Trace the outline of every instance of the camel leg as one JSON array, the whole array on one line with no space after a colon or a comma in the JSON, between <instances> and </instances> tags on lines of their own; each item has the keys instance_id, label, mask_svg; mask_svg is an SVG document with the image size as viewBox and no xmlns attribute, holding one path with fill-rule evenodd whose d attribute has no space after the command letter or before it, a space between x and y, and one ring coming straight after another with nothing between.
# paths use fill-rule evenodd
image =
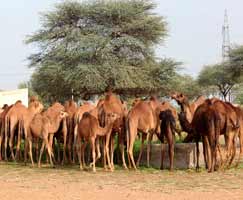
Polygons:
<instances>
[{"instance_id":1,"label":"camel leg","mask_svg":"<svg viewBox=\"0 0 243 200\"><path fill-rule=\"evenodd\" d=\"M30 139L28 140L29 146L29 155L31 160L32 166L33 167L34 167L34 163L32 153L32 140Z\"/></svg>"},{"instance_id":2,"label":"camel leg","mask_svg":"<svg viewBox=\"0 0 243 200\"><path fill-rule=\"evenodd\" d=\"M163 134L160 140L161 140L161 164L160 169L163 170L164 168L164 163L165 151L164 136Z\"/></svg>"},{"instance_id":3,"label":"camel leg","mask_svg":"<svg viewBox=\"0 0 243 200\"><path fill-rule=\"evenodd\" d=\"M66 159L66 150L67 136L67 132L66 128L64 128L63 133L63 141L64 139L63 148L63 158L62 165L65 163ZM63 123L65 124L65 119Z\"/></svg>"},{"instance_id":4,"label":"camel leg","mask_svg":"<svg viewBox=\"0 0 243 200\"><path fill-rule=\"evenodd\" d=\"M143 134L142 132L142 141L141 142L139 155L136 163L136 166L139 167L140 162L142 155L144 146L144 142L146 138L146 134Z\"/></svg>"},{"instance_id":5,"label":"camel leg","mask_svg":"<svg viewBox=\"0 0 243 200\"><path fill-rule=\"evenodd\" d=\"M209 140L208 136L203 136L205 139L205 147L207 160L208 172L212 172L212 159L211 150L209 142Z\"/></svg>"},{"instance_id":6,"label":"camel leg","mask_svg":"<svg viewBox=\"0 0 243 200\"><path fill-rule=\"evenodd\" d=\"M56 140L57 144L57 162L60 163L61 163L61 159L60 148L60 140L58 139Z\"/></svg>"},{"instance_id":7,"label":"camel leg","mask_svg":"<svg viewBox=\"0 0 243 200\"><path fill-rule=\"evenodd\" d=\"M103 145L102 143L103 147L103 162L104 170L107 170L107 166L106 157L106 150L105 146L106 140L105 142L106 138L104 136L102 139Z\"/></svg>"},{"instance_id":8,"label":"camel leg","mask_svg":"<svg viewBox=\"0 0 243 200\"><path fill-rule=\"evenodd\" d=\"M51 152L54 152L53 144L54 138L54 134L49 134L49 145L51 149ZM59 151L59 158L58 162L60 163L60 145L59 147L58 145ZM56 159L54 155L53 158L54 163L56 163ZM59 143L57 144L59 145ZM47 150L47 147L46 148Z\"/></svg>"},{"instance_id":9,"label":"camel leg","mask_svg":"<svg viewBox=\"0 0 243 200\"><path fill-rule=\"evenodd\" d=\"M93 172L97 172L96 171L95 163L96 159L95 144L95 138L93 137L90 139L92 151L92 159L93 163L92 161Z\"/></svg>"},{"instance_id":10,"label":"camel leg","mask_svg":"<svg viewBox=\"0 0 243 200\"><path fill-rule=\"evenodd\" d=\"M200 156L199 147L199 142L200 138L196 138L196 158L197 156L196 163L196 171L199 171L199 154Z\"/></svg>"},{"instance_id":11,"label":"camel leg","mask_svg":"<svg viewBox=\"0 0 243 200\"><path fill-rule=\"evenodd\" d=\"M40 169L41 165L41 160L44 149L45 145L45 141L43 139L42 144L42 146L41 146L39 158L38 162L38 166Z\"/></svg>"},{"instance_id":12,"label":"camel leg","mask_svg":"<svg viewBox=\"0 0 243 200\"><path fill-rule=\"evenodd\" d=\"M110 138L111 134L110 133L106 135L105 146L106 155L107 159L107 162L110 170L113 171L112 166L111 168L111 164L109 152L109 146Z\"/></svg>"},{"instance_id":13,"label":"camel leg","mask_svg":"<svg viewBox=\"0 0 243 200\"><path fill-rule=\"evenodd\" d=\"M0 161L2 161L2 145L3 131L2 132L3 128L1 127L0 134ZM2 123L1 126L3 125Z\"/></svg>"},{"instance_id":14,"label":"camel leg","mask_svg":"<svg viewBox=\"0 0 243 200\"><path fill-rule=\"evenodd\" d=\"M235 142L236 138L235 136L232 142L232 155L229 162L229 165L230 167L235 157L236 153L236 140Z\"/></svg>"},{"instance_id":15,"label":"camel leg","mask_svg":"<svg viewBox=\"0 0 243 200\"><path fill-rule=\"evenodd\" d=\"M151 150L150 152L151 146L151 142L153 137L153 133L151 132L150 131L148 135L148 139L147 142L148 140L147 147L147 167L150 167L150 158Z\"/></svg>"},{"instance_id":16,"label":"camel leg","mask_svg":"<svg viewBox=\"0 0 243 200\"><path fill-rule=\"evenodd\" d=\"M69 131L68 138L68 143L67 147L68 151L68 161L70 165L72 162L72 135Z\"/></svg>"},{"instance_id":17,"label":"camel leg","mask_svg":"<svg viewBox=\"0 0 243 200\"><path fill-rule=\"evenodd\" d=\"M78 157L80 166L80 170L83 170L82 159L82 145L81 141L82 140L78 141L79 145L80 146L76 148L78 148L77 152L78 150Z\"/></svg>"},{"instance_id":18,"label":"camel leg","mask_svg":"<svg viewBox=\"0 0 243 200\"><path fill-rule=\"evenodd\" d=\"M110 155L111 163L111 167L114 171L114 146L115 140L113 135L111 135L110 142Z\"/></svg>"},{"instance_id":19,"label":"camel leg","mask_svg":"<svg viewBox=\"0 0 243 200\"><path fill-rule=\"evenodd\" d=\"M216 153L216 140L215 142L216 138L211 134L208 136L207 137L209 141L209 147L208 149L210 153L211 157L211 165L208 172L213 172L215 169Z\"/></svg>"},{"instance_id":20,"label":"camel leg","mask_svg":"<svg viewBox=\"0 0 243 200\"><path fill-rule=\"evenodd\" d=\"M5 122L5 128L4 126L5 130L5 142L4 147L5 151L4 149L4 154L5 156L4 157L5 161L8 161L7 153L8 141L8 135L9 123L9 119L10 118L6 117Z\"/></svg>"},{"instance_id":21,"label":"camel leg","mask_svg":"<svg viewBox=\"0 0 243 200\"><path fill-rule=\"evenodd\" d=\"M29 146L28 141L29 140L25 139L24 150L24 162L26 166L27 160L28 146Z\"/></svg>"},{"instance_id":22,"label":"camel leg","mask_svg":"<svg viewBox=\"0 0 243 200\"><path fill-rule=\"evenodd\" d=\"M19 121L18 129L17 144L16 149L15 160L18 160L19 162L20 158L20 149L21 141L22 129L22 125Z\"/></svg>"},{"instance_id":23,"label":"camel leg","mask_svg":"<svg viewBox=\"0 0 243 200\"><path fill-rule=\"evenodd\" d=\"M85 168L86 167L85 158L85 149L87 145L87 141L85 139L84 142L81 148L82 158L83 167Z\"/></svg>"},{"instance_id":24,"label":"camel leg","mask_svg":"<svg viewBox=\"0 0 243 200\"><path fill-rule=\"evenodd\" d=\"M225 162L228 169L230 166L229 161L231 158L232 154L233 142L233 138L234 132L232 131L230 131L228 135L227 147L226 160Z\"/></svg>"},{"instance_id":25,"label":"camel leg","mask_svg":"<svg viewBox=\"0 0 243 200\"><path fill-rule=\"evenodd\" d=\"M36 138L35 150L36 160L39 158L39 138Z\"/></svg>"},{"instance_id":26,"label":"camel leg","mask_svg":"<svg viewBox=\"0 0 243 200\"><path fill-rule=\"evenodd\" d=\"M243 157L243 125L240 125L239 137L240 147L240 152L239 156L238 161L235 166L236 168L238 166L240 162Z\"/></svg>"},{"instance_id":27,"label":"camel leg","mask_svg":"<svg viewBox=\"0 0 243 200\"><path fill-rule=\"evenodd\" d=\"M97 152L96 163L99 158L100 160L101 155L100 148L99 139L98 137L96 140L96 148Z\"/></svg>"},{"instance_id":28,"label":"camel leg","mask_svg":"<svg viewBox=\"0 0 243 200\"><path fill-rule=\"evenodd\" d=\"M203 152L205 167L205 169L208 169L207 154L206 151L206 144L205 137L203 137Z\"/></svg>"},{"instance_id":29,"label":"camel leg","mask_svg":"<svg viewBox=\"0 0 243 200\"><path fill-rule=\"evenodd\" d=\"M14 157L13 147L14 135L15 127L10 127L10 135L9 144L11 155L13 161L15 161L15 155Z\"/></svg>"},{"instance_id":30,"label":"camel leg","mask_svg":"<svg viewBox=\"0 0 243 200\"><path fill-rule=\"evenodd\" d=\"M124 132L120 132L122 133L118 135L119 146L122 157L122 161L124 169L127 169L126 161L125 161L124 146L124 142L122 134Z\"/></svg>"},{"instance_id":31,"label":"camel leg","mask_svg":"<svg viewBox=\"0 0 243 200\"><path fill-rule=\"evenodd\" d=\"M47 148L50 161L51 168L52 167L54 167L52 159L54 156L51 148L48 141L48 138L44 138L44 142L45 142Z\"/></svg>"},{"instance_id":32,"label":"camel leg","mask_svg":"<svg viewBox=\"0 0 243 200\"><path fill-rule=\"evenodd\" d=\"M168 144L168 151L170 162L170 171L173 171L174 165L174 139L173 134L170 128L170 127L171 126L167 127L167 131L166 132L168 133L166 133Z\"/></svg>"},{"instance_id":33,"label":"camel leg","mask_svg":"<svg viewBox=\"0 0 243 200\"><path fill-rule=\"evenodd\" d=\"M127 147L128 149L128 155L130 158L130 162L131 160L132 165L136 171L136 168L137 170L135 163L133 155L133 147L135 139L135 136L137 135L131 134L130 133L129 142L129 146Z\"/></svg>"}]
</instances>

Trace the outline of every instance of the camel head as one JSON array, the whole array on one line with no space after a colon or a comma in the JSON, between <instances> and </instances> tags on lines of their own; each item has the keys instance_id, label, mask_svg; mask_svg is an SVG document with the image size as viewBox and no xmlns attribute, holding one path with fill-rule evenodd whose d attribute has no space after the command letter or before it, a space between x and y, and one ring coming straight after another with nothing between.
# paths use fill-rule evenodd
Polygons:
<instances>
[{"instance_id":1,"label":"camel head","mask_svg":"<svg viewBox=\"0 0 243 200\"><path fill-rule=\"evenodd\" d=\"M173 93L169 96L173 99L176 100L178 104L182 104L186 102L187 101L189 100L187 98L184 94L176 92L174 93Z\"/></svg>"},{"instance_id":2,"label":"camel head","mask_svg":"<svg viewBox=\"0 0 243 200\"><path fill-rule=\"evenodd\" d=\"M59 116L62 120L63 119L67 117L68 117L68 113L63 111L60 111Z\"/></svg>"},{"instance_id":3,"label":"camel head","mask_svg":"<svg viewBox=\"0 0 243 200\"><path fill-rule=\"evenodd\" d=\"M34 109L35 113L41 113L43 111L44 107L42 103L41 104L38 100L36 101L31 101L29 105L29 109L30 108Z\"/></svg>"},{"instance_id":4,"label":"camel head","mask_svg":"<svg viewBox=\"0 0 243 200\"><path fill-rule=\"evenodd\" d=\"M107 113L106 117L107 123L108 124L114 123L119 117L119 115L115 113Z\"/></svg>"}]
</instances>

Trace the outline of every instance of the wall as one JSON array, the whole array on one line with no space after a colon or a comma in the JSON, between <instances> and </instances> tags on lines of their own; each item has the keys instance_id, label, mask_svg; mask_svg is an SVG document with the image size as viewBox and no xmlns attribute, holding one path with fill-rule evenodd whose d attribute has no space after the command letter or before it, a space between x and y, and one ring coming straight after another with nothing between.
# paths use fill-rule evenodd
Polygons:
<instances>
[{"instance_id":1,"label":"wall","mask_svg":"<svg viewBox=\"0 0 243 200\"><path fill-rule=\"evenodd\" d=\"M28 90L27 88L25 89L20 89L8 91L4 91L0 92L0 107L1 107L5 104L6 104L10 105L15 103L17 100L21 100L23 104L23 105L28 106Z\"/></svg>"}]
</instances>

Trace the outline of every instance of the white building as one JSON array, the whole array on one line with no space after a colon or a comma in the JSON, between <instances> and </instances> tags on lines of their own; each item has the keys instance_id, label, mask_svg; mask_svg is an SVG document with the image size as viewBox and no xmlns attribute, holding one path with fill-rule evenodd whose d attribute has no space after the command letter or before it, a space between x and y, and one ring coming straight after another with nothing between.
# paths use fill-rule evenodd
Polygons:
<instances>
[{"instance_id":1,"label":"white building","mask_svg":"<svg viewBox=\"0 0 243 200\"><path fill-rule=\"evenodd\" d=\"M27 88L25 89L20 89L8 91L4 91L0 92L0 107L1 107L5 104L6 104L10 105L15 103L16 101L21 100L23 104L23 105L28 106L28 90Z\"/></svg>"}]
</instances>

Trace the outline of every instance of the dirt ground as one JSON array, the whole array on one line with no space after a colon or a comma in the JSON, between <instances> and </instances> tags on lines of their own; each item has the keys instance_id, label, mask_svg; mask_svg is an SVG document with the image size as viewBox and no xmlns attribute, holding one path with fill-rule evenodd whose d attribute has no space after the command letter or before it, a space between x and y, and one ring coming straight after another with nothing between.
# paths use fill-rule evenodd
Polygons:
<instances>
[{"instance_id":1,"label":"dirt ground","mask_svg":"<svg viewBox=\"0 0 243 200\"><path fill-rule=\"evenodd\" d=\"M195 199L200 200L205 199L210 200L221 199L219 200L238 199L243 199L243 168L231 169L224 172L220 172L209 174L203 170L198 173L193 170L176 170L172 173L166 170L162 171L150 168L143 168L137 171L127 171L122 169L118 169L114 172L106 172L100 167L96 173L89 171L80 171L78 166L66 167L59 167L52 169L46 166L40 169L13 163L0 163L0 199L9 200L18 200L23 199L27 200L60 199L87 199L91 200L96 199L100 200L105 199L107 200L112 199L120 200L125 199L155 199L186 200Z\"/></svg>"}]
</instances>

